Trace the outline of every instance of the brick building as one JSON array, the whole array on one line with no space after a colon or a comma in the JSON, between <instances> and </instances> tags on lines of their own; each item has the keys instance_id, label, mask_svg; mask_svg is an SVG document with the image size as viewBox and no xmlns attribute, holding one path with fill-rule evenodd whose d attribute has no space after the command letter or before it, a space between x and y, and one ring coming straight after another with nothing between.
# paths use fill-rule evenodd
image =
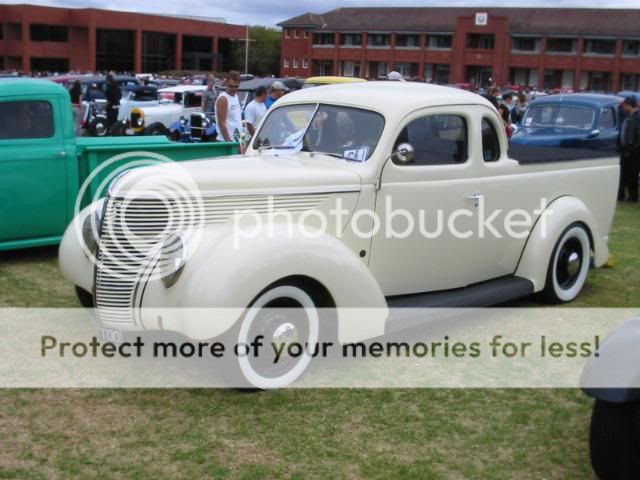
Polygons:
<instances>
[{"instance_id":1,"label":"brick building","mask_svg":"<svg viewBox=\"0 0 640 480\"><path fill-rule=\"evenodd\" d=\"M341 8L322 14L309 13L282 22L281 75L286 76L338 75L378 78L393 70L401 72L405 77L418 76L441 84L458 83L472 83L483 86L491 81L501 85L508 83L545 89L564 88L605 91L640 90L640 10L605 9L463 8Z\"/></svg>"},{"instance_id":2,"label":"brick building","mask_svg":"<svg viewBox=\"0 0 640 480\"><path fill-rule=\"evenodd\" d=\"M44 7L29 5L0 5L0 70L36 71L40 70L63 71L72 70L83 71L110 70L144 72L151 73L164 70L178 69L209 70L224 69L228 60L233 38L245 38L245 27L201 18L180 18L94 9L79 9Z\"/></svg>"}]
</instances>

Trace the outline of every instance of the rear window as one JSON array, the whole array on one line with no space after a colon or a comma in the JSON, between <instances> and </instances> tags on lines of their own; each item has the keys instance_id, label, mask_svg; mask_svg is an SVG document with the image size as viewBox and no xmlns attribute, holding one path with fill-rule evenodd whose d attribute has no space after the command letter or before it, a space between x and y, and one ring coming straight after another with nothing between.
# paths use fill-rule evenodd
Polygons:
<instances>
[{"instance_id":1,"label":"rear window","mask_svg":"<svg viewBox=\"0 0 640 480\"><path fill-rule=\"evenodd\" d=\"M612 129L616 127L615 112L613 108L609 107L602 109L600 116L599 129Z\"/></svg>"},{"instance_id":2,"label":"rear window","mask_svg":"<svg viewBox=\"0 0 640 480\"><path fill-rule=\"evenodd\" d=\"M587 107L549 105L544 106L532 106L527 112L523 122L524 127L541 128L547 127L588 130L592 128L594 122L595 110Z\"/></svg>"},{"instance_id":3,"label":"rear window","mask_svg":"<svg viewBox=\"0 0 640 480\"><path fill-rule=\"evenodd\" d=\"M0 140L28 139L47 138L52 137L54 133L54 127L53 112L51 104L46 101L18 101L14 102L4 102L0 103Z\"/></svg>"}]
</instances>

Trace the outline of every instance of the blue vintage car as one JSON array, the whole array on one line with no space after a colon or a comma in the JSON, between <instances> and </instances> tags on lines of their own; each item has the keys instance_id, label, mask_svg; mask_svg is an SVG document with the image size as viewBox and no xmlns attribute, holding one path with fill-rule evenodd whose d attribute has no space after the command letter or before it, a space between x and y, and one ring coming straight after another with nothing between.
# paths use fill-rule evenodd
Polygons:
<instances>
[{"instance_id":1,"label":"blue vintage car","mask_svg":"<svg viewBox=\"0 0 640 480\"><path fill-rule=\"evenodd\" d=\"M623 99L619 96L594 94L562 94L549 96L537 99L530 104L523 117L518 130L511 138L511 145L525 145L545 147L557 147L571 149L608 150L615 154L618 147L618 140L621 121L621 111L620 106Z\"/></svg>"}]
</instances>

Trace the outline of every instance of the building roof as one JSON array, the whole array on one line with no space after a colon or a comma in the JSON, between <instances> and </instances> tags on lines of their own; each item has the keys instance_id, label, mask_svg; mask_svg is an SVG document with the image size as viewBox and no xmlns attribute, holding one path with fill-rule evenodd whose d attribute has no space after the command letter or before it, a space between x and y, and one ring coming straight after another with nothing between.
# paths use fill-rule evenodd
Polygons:
<instances>
[{"instance_id":1,"label":"building roof","mask_svg":"<svg viewBox=\"0 0 640 480\"><path fill-rule=\"evenodd\" d=\"M321 14L308 13L279 23L281 27L310 27L327 31L381 31L454 32L458 17L471 17L480 12L489 13L489 24L492 16L509 19L509 32L514 33L549 34L560 34L580 36L614 35L640 37L640 9L546 8L487 8L483 7L465 8L430 7L401 7L361 8L340 8Z\"/></svg>"}]
</instances>

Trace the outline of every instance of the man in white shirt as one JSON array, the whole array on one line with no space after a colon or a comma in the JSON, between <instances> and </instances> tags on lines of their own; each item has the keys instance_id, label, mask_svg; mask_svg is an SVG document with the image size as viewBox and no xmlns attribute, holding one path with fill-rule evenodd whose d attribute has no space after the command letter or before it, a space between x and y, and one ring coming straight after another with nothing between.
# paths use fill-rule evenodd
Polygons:
<instances>
[{"instance_id":1,"label":"man in white shirt","mask_svg":"<svg viewBox=\"0 0 640 480\"><path fill-rule=\"evenodd\" d=\"M227 74L225 81L225 91L220 94L216 100L215 109L216 124L218 131L217 141L226 142L238 141L242 130L241 106L237 95L237 91L240 83L240 74L236 71L232 71Z\"/></svg>"},{"instance_id":2,"label":"man in white shirt","mask_svg":"<svg viewBox=\"0 0 640 480\"><path fill-rule=\"evenodd\" d=\"M246 127L249 135L253 136L259 123L266 112L267 109L265 105L265 101L267 96L267 89L263 86L259 86L255 92L255 98L247 106L245 110L245 117Z\"/></svg>"}]
</instances>

